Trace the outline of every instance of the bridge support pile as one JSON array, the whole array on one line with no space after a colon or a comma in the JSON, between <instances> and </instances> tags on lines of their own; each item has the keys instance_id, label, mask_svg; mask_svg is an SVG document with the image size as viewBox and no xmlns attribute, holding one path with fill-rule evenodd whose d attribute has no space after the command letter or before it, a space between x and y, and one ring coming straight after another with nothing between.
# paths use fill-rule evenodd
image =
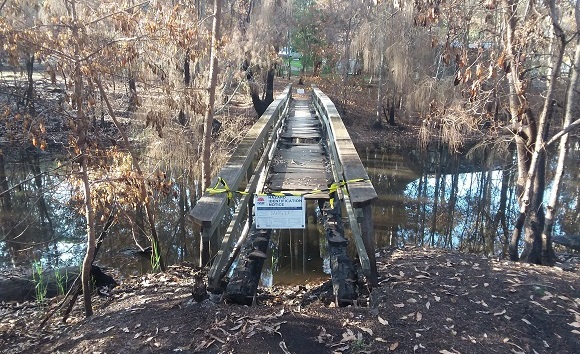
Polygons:
<instances>
[{"instance_id":1,"label":"bridge support pile","mask_svg":"<svg viewBox=\"0 0 580 354\"><path fill-rule=\"evenodd\" d=\"M344 235L344 227L341 216L340 203L336 202L332 208L329 201L318 201L325 205L321 209L325 232L329 250L330 258L333 292L335 299L335 303L340 306L344 306L352 304L357 297L357 278L353 264L347 252L348 241Z\"/></svg>"},{"instance_id":2,"label":"bridge support pile","mask_svg":"<svg viewBox=\"0 0 580 354\"><path fill-rule=\"evenodd\" d=\"M239 304L250 305L252 304L258 287L264 262L267 257L269 242L271 235L271 230L257 230L253 227L239 255L239 260L232 276L227 285L224 295L225 299Z\"/></svg>"}]
</instances>

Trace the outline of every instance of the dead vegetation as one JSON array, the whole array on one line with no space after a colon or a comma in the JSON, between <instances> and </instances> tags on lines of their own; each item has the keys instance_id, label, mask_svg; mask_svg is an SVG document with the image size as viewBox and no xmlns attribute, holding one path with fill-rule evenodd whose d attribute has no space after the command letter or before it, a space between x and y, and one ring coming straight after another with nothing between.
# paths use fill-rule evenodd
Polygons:
<instances>
[{"instance_id":1,"label":"dead vegetation","mask_svg":"<svg viewBox=\"0 0 580 354\"><path fill-rule=\"evenodd\" d=\"M318 283L260 289L256 306L249 307L222 303L217 298L194 302L191 293L194 275L201 271L187 264L171 267L167 273L151 274L125 279L109 298L99 298L94 317L86 320L78 305L68 324L62 324L56 316L45 329L39 330L37 325L44 314L34 303L2 304L0 311L0 347L3 353L44 352L86 353L91 352L130 352L273 353L569 353L576 351L580 332L580 270L577 257L569 257L566 264L547 267L501 261L474 255L436 249L407 247L403 249L387 249L379 251L378 262L381 286L359 301L371 305L337 308L325 300L326 287Z\"/></svg>"}]
</instances>

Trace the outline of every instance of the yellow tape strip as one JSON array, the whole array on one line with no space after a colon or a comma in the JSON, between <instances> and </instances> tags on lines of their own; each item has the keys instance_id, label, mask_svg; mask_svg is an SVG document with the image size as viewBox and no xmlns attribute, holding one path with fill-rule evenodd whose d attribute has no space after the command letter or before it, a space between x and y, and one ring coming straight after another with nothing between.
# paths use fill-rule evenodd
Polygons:
<instances>
[{"instance_id":1,"label":"yellow tape strip","mask_svg":"<svg viewBox=\"0 0 580 354\"><path fill-rule=\"evenodd\" d=\"M317 194L327 192L331 195L331 208L333 205L333 194L337 192L339 189L343 189L344 193L348 195L348 191L345 187L349 184L368 181L370 179L358 178L345 181L334 182L329 185L328 188L322 189L316 189L311 191L301 192L286 192L256 193L256 195L290 196L303 196L311 194ZM205 189L207 193L214 194L226 193L228 200L228 205L229 205L235 193L242 195L246 195L250 193L243 191L232 191L222 177L219 177L214 187ZM224 188L219 188L220 184Z\"/></svg>"}]
</instances>

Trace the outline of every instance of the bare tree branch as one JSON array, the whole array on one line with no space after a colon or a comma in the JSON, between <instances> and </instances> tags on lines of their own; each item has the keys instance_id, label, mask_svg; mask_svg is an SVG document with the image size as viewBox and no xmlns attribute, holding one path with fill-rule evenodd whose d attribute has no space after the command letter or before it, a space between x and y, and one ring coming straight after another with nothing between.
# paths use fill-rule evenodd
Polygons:
<instances>
[{"instance_id":1,"label":"bare tree branch","mask_svg":"<svg viewBox=\"0 0 580 354\"><path fill-rule=\"evenodd\" d=\"M562 130L552 137L545 145L546 147L549 146L555 142L563 136L568 133L575 128L579 126L580 126L580 119L577 119L577 120L573 122L567 126Z\"/></svg>"}]
</instances>

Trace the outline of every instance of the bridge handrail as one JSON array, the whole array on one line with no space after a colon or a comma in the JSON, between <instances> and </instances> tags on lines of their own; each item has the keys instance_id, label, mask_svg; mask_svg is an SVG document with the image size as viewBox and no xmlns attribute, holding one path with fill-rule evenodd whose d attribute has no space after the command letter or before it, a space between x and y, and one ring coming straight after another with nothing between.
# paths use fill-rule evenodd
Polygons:
<instances>
[{"instance_id":1,"label":"bridge handrail","mask_svg":"<svg viewBox=\"0 0 580 354\"><path fill-rule=\"evenodd\" d=\"M322 118L327 120L330 126L336 150L339 160L341 166L337 166L345 181L360 179L365 179L365 181L355 183L347 184L347 188L351 202L356 207L363 205L377 198L378 196L372 184L348 133L348 132L334 104L329 97L313 84L313 100Z\"/></svg>"},{"instance_id":2,"label":"bridge handrail","mask_svg":"<svg viewBox=\"0 0 580 354\"><path fill-rule=\"evenodd\" d=\"M292 94L291 84L271 103L267 109L246 134L228 161L220 171L220 175L212 180L212 186L217 184L220 176L227 183L230 190L235 191L240 187L242 181L248 182L248 171L254 158L260 147L265 145L270 136L270 128L278 121L285 111ZM204 235L208 236L212 234L215 229L222 219L227 208L227 193L212 194L205 192L190 213L190 217L199 225L204 229Z\"/></svg>"}]
</instances>

